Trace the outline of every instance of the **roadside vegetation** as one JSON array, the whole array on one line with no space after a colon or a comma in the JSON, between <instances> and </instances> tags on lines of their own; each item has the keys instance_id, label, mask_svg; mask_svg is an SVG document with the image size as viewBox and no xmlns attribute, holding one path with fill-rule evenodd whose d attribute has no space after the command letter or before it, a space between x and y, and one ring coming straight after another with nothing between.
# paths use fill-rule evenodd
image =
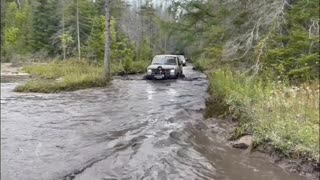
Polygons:
<instances>
[{"instance_id":1,"label":"roadside vegetation","mask_svg":"<svg viewBox=\"0 0 320 180\"><path fill-rule=\"evenodd\" d=\"M236 130L235 137L239 137L246 134L253 134L256 146L265 143L270 143L275 149L279 150L288 157L305 157L310 158L315 161L319 161L319 85L317 82L300 84L299 86L286 86L284 82L269 82L256 78L251 78L242 74L237 73L233 73L229 70L217 70L209 74L210 87L209 91L212 97L212 104L209 108L209 113L217 113L220 115L231 115L239 120L239 126ZM220 105L226 107L221 111L215 107ZM220 104L216 103L218 99Z\"/></svg>"},{"instance_id":2,"label":"roadside vegetation","mask_svg":"<svg viewBox=\"0 0 320 180\"><path fill-rule=\"evenodd\" d=\"M179 40L193 61L196 69L206 72L208 76L210 85L209 90L211 97L208 103L207 116L230 116L238 120L239 127L234 131L234 137L238 138L247 134L253 134L255 147L266 145L270 145L277 151L291 158L302 158L319 163L319 51L319 4L317 0L284 1L278 0L268 2L256 0L252 1L186 1L175 2L172 9L180 19L179 23L167 24L174 27L176 36ZM187 12L181 14L179 8L183 9Z\"/></svg>"},{"instance_id":3,"label":"roadside vegetation","mask_svg":"<svg viewBox=\"0 0 320 180\"><path fill-rule=\"evenodd\" d=\"M97 66L91 65L84 61L80 62L74 61L69 61L67 62L52 62L47 64L28 66L24 67L24 71L30 74L34 79L30 81L25 84L16 87L15 91L20 92L32 92L51 93L63 91L71 91L85 88L94 87L98 87L107 86L108 82L103 75L103 68Z\"/></svg>"},{"instance_id":4,"label":"roadside vegetation","mask_svg":"<svg viewBox=\"0 0 320 180\"><path fill-rule=\"evenodd\" d=\"M34 79L25 84L18 86L14 91L21 92L29 92L50 93L54 93L62 91L72 91L86 88L99 87L104 87L110 83L103 77L104 70L102 65L91 64L87 61L83 60L69 60L65 61L54 61L47 63L36 65L32 65L24 67L24 72L29 73ZM133 62L124 65L120 64L112 65L111 68L112 74L116 75L133 74L140 73L144 72L147 65L147 62Z\"/></svg>"},{"instance_id":5,"label":"roadside vegetation","mask_svg":"<svg viewBox=\"0 0 320 180\"><path fill-rule=\"evenodd\" d=\"M103 64L105 57L111 65L111 74L116 75L120 75L144 73L148 64L151 60L153 55L165 51L164 47L168 47L170 43L167 37L163 39L165 33L161 28L159 24L160 18L156 13L164 15L168 13L161 10L161 8L156 9L150 1L147 1L134 8L129 7L126 1L118 0L113 1L107 0L101 0L91 1L85 0L67 1L59 0L55 1L51 0L35 0L13 1L1 1L1 17L3 17L1 24L1 57L2 62L31 64L23 69L33 77L32 81L18 87L15 90L19 92L40 92L47 93L63 91L71 91L85 88L106 86L108 83L104 76ZM106 27L106 14L104 8L106 2L110 11L110 31ZM110 46L106 49L106 34L110 37ZM110 49L110 58L104 55L107 49Z\"/></svg>"}]
</instances>

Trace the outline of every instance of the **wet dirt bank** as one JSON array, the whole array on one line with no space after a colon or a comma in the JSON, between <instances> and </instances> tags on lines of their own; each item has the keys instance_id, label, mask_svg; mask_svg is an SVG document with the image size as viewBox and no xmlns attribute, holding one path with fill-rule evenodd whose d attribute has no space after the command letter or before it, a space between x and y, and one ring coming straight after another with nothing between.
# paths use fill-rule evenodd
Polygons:
<instances>
[{"instance_id":1,"label":"wet dirt bank","mask_svg":"<svg viewBox=\"0 0 320 180\"><path fill-rule=\"evenodd\" d=\"M115 78L110 87L83 90L72 92L53 94L16 93L11 91L19 82L1 83L1 179L11 180L20 179L28 180L75 179L102 179L106 180L117 179L179 179L254 180L259 179L264 180L275 179L279 180L288 179L297 180L308 179L294 173L290 173L276 165L266 155L258 153L248 154L240 150L231 148L226 142L228 125L220 121L209 122L204 120L203 113L205 106L205 99L209 97L206 92L208 84L204 74L194 71L189 66L184 69L186 80L154 81L144 81L141 76L131 76L127 78Z\"/></svg>"}]
</instances>

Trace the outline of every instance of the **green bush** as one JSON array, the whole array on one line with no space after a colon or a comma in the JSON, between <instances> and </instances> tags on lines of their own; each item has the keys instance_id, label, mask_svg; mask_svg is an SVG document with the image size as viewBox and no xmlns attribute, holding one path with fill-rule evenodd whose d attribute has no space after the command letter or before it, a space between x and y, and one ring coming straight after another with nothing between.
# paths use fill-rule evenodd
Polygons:
<instances>
[{"instance_id":1,"label":"green bush","mask_svg":"<svg viewBox=\"0 0 320 180\"><path fill-rule=\"evenodd\" d=\"M149 62L143 61L135 61L132 63L132 67L130 71L128 72L132 74L139 73L145 73L148 65L149 65Z\"/></svg>"},{"instance_id":2,"label":"green bush","mask_svg":"<svg viewBox=\"0 0 320 180\"><path fill-rule=\"evenodd\" d=\"M203 71L208 70L213 68L212 65L213 64L212 60L206 59L200 59L196 60L193 64L195 69L200 70L198 71Z\"/></svg>"},{"instance_id":3,"label":"green bush","mask_svg":"<svg viewBox=\"0 0 320 180\"><path fill-rule=\"evenodd\" d=\"M132 59L130 58L124 58L123 67L123 68L125 72L129 72L131 70L132 66Z\"/></svg>"},{"instance_id":4,"label":"green bush","mask_svg":"<svg viewBox=\"0 0 320 180\"><path fill-rule=\"evenodd\" d=\"M125 59L124 64L112 64L111 69L112 67L112 73L115 74L119 75L130 74L136 74L145 73L146 71L146 69L149 64L148 62L142 61L136 61L126 60Z\"/></svg>"},{"instance_id":5,"label":"green bush","mask_svg":"<svg viewBox=\"0 0 320 180\"><path fill-rule=\"evenodd\" d=\"M125 71L123 66L121 65L123 64L118 63L116 64L112 64L111 69L112 74L117 75L125 74L124 73Z\"/></svg>"}]
</instances>

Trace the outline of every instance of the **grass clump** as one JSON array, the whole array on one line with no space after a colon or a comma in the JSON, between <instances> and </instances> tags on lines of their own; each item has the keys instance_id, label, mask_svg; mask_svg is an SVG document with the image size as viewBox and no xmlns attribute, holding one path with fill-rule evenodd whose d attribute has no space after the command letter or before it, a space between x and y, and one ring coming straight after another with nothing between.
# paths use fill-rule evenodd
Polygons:
<instances>
[{"instance_id":1,"label":"grass clump","mask_svg":"<svg viewBox=\"0 0 320 180\"><path fill-rule=\"evenodd\" d=\"M17 92L32 92L49 93L53 93L63 91L72 91L86 88L97 87L105 87L108 83L103 74L103 66L99 65L94 65L84 60L79 61L77 60L69 60L65 61L56 61L46 64L41 64L23 67L25 72L30 74L36 78L36 79L26 83L26 84L19 86L14 90ZM144 73L149 62L141 61L133 61L129 60L122 63L115 63L111 65L111 73L119 75L127 74L131 74Z\"/></svg>"},{"instance_id":2,"label":"grass clump","mask_svg":"<svg viewBox=\"0 0 320 180\"><path fill-rule=\"evenodd\" d=\"M24 67L23 69L25 72L37 77L41 78L50 79L55 79L73 74L87 74L93 72L101 72L101 74L103 70L102 67L96 66L91 64L86 61L82 60L81 61L75 60L70 60L66 61L55 61L45 64L32 65Z\"/></svg>"},{"instance_id":3,"label":"grass clump","mask_svg":"<svg viewBox=\"0 0 320 180\"><path fill-rule=\"evenodd\" d=\"M210 88L210 93L213 99L220 101L225 110L224 112L229 113L239 118L240 126L236 131L236 135L241 135L247 133L251 133L255 138L256 144L262 144L268 141L275 148L290 157L306 157L319 162L319 88L318 83L310 84L304 84L299 87L293 87L282 85L285 83L279 82L275 83L263 81L258 78L250 78L244 75L237 73L233 73L229 70L219 70L209 74ZM216 111L217 105L210 104L208 111Z\"/></svg>"},{"instance_id":4,"label":"grass clump","mask_svg":"<svg viewBox=\"0 0 320 180\"><path fill-rule=\"evenodd\" d=\"M34 80L30 81L23 85L16 87L15 92L32 92L49 93L53 93L63 91L72 91L86 88L95 87L102 87L107 85L108 81L104 78L103 73L103 68L99 66L92 65L85 61L58 61L47 64L38 65L34 66L28 66L24 68L24 71L37 78Z\"/></svg>"}]
</instances>

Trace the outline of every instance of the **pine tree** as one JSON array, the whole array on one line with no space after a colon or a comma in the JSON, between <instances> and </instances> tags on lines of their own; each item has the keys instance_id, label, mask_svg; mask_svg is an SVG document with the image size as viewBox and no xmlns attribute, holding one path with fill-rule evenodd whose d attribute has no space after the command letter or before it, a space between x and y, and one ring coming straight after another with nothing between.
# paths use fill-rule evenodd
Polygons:
<instances>
[{"instance_id":1,"label":"pine tree","mask_svg":"<svg viewBox=\"0 0 320 180\"><path fill-rule=\"evenodd\" d=\"M56 3L56 1L50 0L38 0L38 4L35 8L33 23L33 32L34 30L33 39L33 47L35 52L40 51L40 50L44 51L49 54L47 55L53 56L56 51L56 47L53 46L53 41L52 39L55 33L58 31L59 27L60 16L57 11L59 8L59 3Z\"/></svg>"}]
</instances>

